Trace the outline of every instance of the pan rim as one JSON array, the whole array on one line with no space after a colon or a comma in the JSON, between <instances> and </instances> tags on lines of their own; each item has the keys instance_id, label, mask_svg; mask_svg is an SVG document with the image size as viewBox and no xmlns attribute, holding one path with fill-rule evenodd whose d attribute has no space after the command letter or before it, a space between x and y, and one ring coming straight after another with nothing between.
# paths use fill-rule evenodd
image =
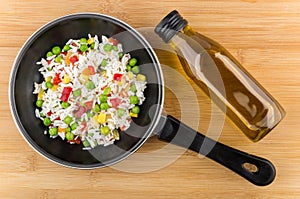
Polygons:
<instances>
[{"instance_id":1,"label":"pan rim","mask_svg":"<svg viewBox=\"0 0 300 199\"><path fill-rule=\"evenodd\" d=\"M15 124L19 132L30 147L32 148L39 154L50 161L62 166L70 168L81 169L93 169L105 167L115 164L123 160L138 150L144 143L149 137L155 129L159 122L162 113L162 109L164 102L164 79L161 67L161 65L157 56L153 49L146 39L136 30L125 22L121 20L111 16L99 13L85 12L80 13L74 13L62 16L50 21L42 26L34 32L31 35L24 43L20 49L13 63L10 75L8 91L10 111ZM156 70L158 81L159 87L158 103L159 107L157 109L154 117L156 121L152 122L152 124L144 135L146 135L127 152L116 158L111 160L104 164L100 162L86 165L77 163L69 162L61 159L49 153L41 147L36 144L31 138L25 129L19 117L15 101L15 91L14 91L16 79L16 75L18 71L21 60L27 49L34 41L41 34L49 28L63 21L72 19L81 18L84 17L91 17L96 18L107 19L110 21L116 22L120 25L126 27L126 30L130 30L133 35L146 47L150 58L156 62L152 64L157 65Z\"/></svg>"}]
</instances>

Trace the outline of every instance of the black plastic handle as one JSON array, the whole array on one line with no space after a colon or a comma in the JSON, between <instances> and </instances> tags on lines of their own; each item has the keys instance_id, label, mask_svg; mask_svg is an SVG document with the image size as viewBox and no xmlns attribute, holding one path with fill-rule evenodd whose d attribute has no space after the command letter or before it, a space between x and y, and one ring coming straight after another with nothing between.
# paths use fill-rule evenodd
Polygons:
<instances>
[{"instance_id":1,"label":"black plastic handle","mask_svg":"<svg viewBox=\"0 0 300 199\"><path fill-rule=\"evenodd\" d=\"M171 116L167 116L164 126L158 134L158 139L180 146L190 149L207 157L217 162L230 169L236 173L243 177L252 183L259 186L264 186L269 184L275 179L276 171L274 165L269 161L263 158L249 154L225 145L203 135L182 123L178 120Z\"/></svg>"}]
</instances>

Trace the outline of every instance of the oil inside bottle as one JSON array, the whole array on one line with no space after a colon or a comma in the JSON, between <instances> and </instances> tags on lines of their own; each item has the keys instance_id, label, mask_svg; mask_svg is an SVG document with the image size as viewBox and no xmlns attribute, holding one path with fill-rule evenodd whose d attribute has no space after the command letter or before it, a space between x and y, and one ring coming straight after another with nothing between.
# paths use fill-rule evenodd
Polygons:
<instances>
[{"instance_id":1,"label":"oil inside bottle","mask_svg":"<svg viewBox=\"0 0 300 199\"><path fill-rule=\"evenodd\" d=\"M285 114L284 110L279 104L242 66L226 49L214 41L192 30L190 26L186 25L182 31L173 36L170 42L177 52L182 65L188 76L192 78L195 83L202 88L207 95L221 108L232 121L237 126L241 129L248 138L255 142L261 139L282 120Z\"/></svg>"}]
</instances>

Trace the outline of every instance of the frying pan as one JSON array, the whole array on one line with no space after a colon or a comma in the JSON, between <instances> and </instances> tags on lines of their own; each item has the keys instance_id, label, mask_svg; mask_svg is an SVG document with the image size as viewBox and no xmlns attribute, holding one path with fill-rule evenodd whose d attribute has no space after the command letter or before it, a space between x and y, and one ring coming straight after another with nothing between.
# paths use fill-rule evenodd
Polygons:
<instances>
[{"instance_id":1,"label":"frying pan","mask_svg":"<svg viewBox=\"0 0 300 199\"><path fill-rule=\"evenodd\" d=\"M90 13L79 13L61 17L45 25L33 34L25 43L19 52L15 60L11 73L9 91L10 108L16 125L24 139L40 154L50 160L61 165L74 168L87 169L99 168L117 163L130 155L140 148L150 135L155 131L156 127L161 126L160 130L157 134L159 139L168 142L187 148L203 155L225 166L254 184L262 186L270 184L275 177L275 169L272 163L266 159L249 154L230 147L206 137L182 123L172 116L162 116L162 110L164 99L164 85L163 76L159 62L153 50L146 40L134 29L127 24L118 19L105 15ZM89 34L94 35L105 35L109 37L113 36L123 44L124 52L128 52L139 60L141 72L147 76L147 88L144 92L146 99L143 104L138 118L134 119L129 129L124 132L120 133L120 140L109 146L105 147L100 146L88 151L82 150L82 145L71 145L60 139L52 139L42 133L47 129L38 118L36 118L34 113L36 96L32 95L33 87L33 82L41 82L42 78L35 62L41 59L52 46L57 45L61 46L70 38L78 38L85 37ZM249 170L245 165L253 165L257 170Z\"/></svg>"}]
</instances>

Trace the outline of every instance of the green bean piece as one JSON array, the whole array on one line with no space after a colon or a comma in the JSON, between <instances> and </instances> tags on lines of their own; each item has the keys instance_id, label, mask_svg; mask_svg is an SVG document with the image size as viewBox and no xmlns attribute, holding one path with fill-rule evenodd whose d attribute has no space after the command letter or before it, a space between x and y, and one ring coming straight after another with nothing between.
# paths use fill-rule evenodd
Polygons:
<instances>
[{"instance_id":1,"label":"green bean piece","mask_svg":"<svg viewBox=\"0 0 300 199\"><path fill-rule=\"evenodd\" d=\"M81 94L81 90L79 89L73 91L73 96L75 97L79 97Z\"/></svg>"},{"instance_id":2,"label":"green bean piece","mask_svg":"<svg viewBox=\"0 0 300 199\"><path fill-rule=\"evenodd\" d=\"M122 58L124 54L121 52L118 53L119 59L121 59Z\"/></svg>"},{"instance_id":3,"label":"green bean piece","mask_svg":"<svg viewBox=\"0 0 300 199\"><path fill-rule=\"evenodd\" d=\"M86 84L86 88L90 90L94 89L95 87L94 83L92 81L88 81Z\"/></svg>"},{"instance_id":4,"label":"green bean piece","mask_svg":"<svg viewBox=\"0 0 300 199\"><path fill-rule=\"evenodd\" d=\"M91 48L94 49L95 47L95 43L94 41L91 45Z\"/></svg>"},{"instance_id":5,"label":"green bean piece","mask_svg":"<svg viewBox=\"0 0 300 199\"><path fill-rule=\"evenodd\" d=\"M103 59L100 65L104 67L108 64L108 61L105 59Z\"/></svg>"},{"instance_id":6,"label":"green bean piece","mask_svg":"<svg viewBox=\"0 0 300 199\"><path fill-rule=\"evenodd\" d=\"M88 141L89 140L85 140L81 143L83 143L84 147L89 147L90 145Z\"/></svg>"},{"instance_id":7,"label":"green bean piece","mask_svg":"<svg viewBox=\"0 0 300 199\"><path fill-rule=\"evenodd\" d=\"M137 91L136 86L134 83L132 86L131 84L130 90L135 93Z\"/></svg>"}]
</instances>

